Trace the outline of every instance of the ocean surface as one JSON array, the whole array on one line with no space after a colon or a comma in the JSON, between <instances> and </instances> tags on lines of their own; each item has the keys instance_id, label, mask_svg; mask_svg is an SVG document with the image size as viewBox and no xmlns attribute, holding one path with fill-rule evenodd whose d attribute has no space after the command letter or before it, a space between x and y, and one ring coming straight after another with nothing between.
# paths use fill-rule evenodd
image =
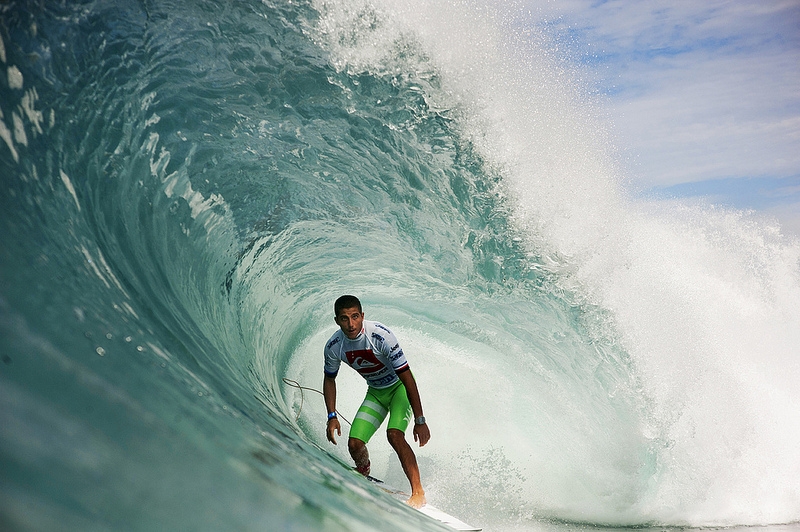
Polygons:
<instances>
[{"instance_id":1,"label":"ocean surface","mask_svg":"<svg viewBox=\"0 0 800 532\"><path fill-rule=\"evenodd\" d=\"M430 503L488 531L603 529L767 526L770 531L797 529L800 513L800 244L759 214L675 201L637 199L599 103L529 19L476 3L402 0L118 0L8 1L0 4L0 529L14 531L445 530L352 473L345 446L325 442L325 406L315 390L322 387L322 344L334 330L332 302L344 292L360 296L367 318L382 321L398 335L420 387L433 439L416 452ZM398 463L380 432L371 443L373 474L400 488L408 487ZM343 368L339 378L339 410L350 419L365 391L361 378Z\"/></svg>"}]
</instances>

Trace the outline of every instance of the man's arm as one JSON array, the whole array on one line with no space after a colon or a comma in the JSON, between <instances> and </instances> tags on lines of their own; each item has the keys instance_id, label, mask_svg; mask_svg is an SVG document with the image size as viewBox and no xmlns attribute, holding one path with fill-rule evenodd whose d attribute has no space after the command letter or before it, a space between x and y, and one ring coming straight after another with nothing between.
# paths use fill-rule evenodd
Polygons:
<instances>
[{"instance_id":1,"label":"man's arm","mask_svg":"<svg viewBox=\"0 0 800 532\"><path fill-rule=\"evenodd\" d=\"M332 412L336 413L336 383L334 378L325 375L323 385L323 394L326 407L328 414ZM329 417L326 431L327 439L335 445L337 443L334 435L334 431L341 437L341 427L337 417Z\"/></svg>"},{"instance_id":2,"label":"man's arm","mask_svg":"<svg viewBox=\"0 0 800 532\"><path fill-rule=\"evenodd\" d=\"M398 374L398 376L405 387L407 394L413 413L414 419L424 416L420 395L416 382L410 370L406 370ZM425 445L430 440L430 432L427 424L417 425L415 421L413 432L415 441L419 441L420 447Z\"/></svg>"}]
</instances>

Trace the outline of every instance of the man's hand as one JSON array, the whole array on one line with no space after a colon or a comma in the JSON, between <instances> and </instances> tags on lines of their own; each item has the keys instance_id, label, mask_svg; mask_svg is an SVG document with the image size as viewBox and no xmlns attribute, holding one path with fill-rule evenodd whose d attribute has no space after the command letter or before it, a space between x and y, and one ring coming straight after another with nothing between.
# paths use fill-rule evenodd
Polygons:
<instances>
[{"instance_id":1,"label":"man's hand","mask_svg":"<svg viewBox=\"0 0 800 532\"><path fill-rule=\"evenodd\" d=\"M415 420L420 417L424 417L418 387L411 371L404 371L398 374L398 377L402 382L406 390L409 402L411 406ZM415 423L413 430L414 440L419 442L421 448L430 440L430 431L427 424L418 425Z\"/></svg>"},{"instance_id":2,"label":"man's hand","mask_svg":"<svg viewBox=\"0 0 800 532\"><path fill-rule=\"evenodd\" d=\"M334 430L341 437L341 429L340 424L334 413L336 412L336 383L335 378L325 375L323 383L323 394L327 411L332 417L329 418L327 422L326 436L328 440L335 445L337 444L334 434Z\"/></svg>"},{"instance_id":3,"label":"man's hand","mask_svg":"<svg viewBox=\"0 0 800 532\"><path fill-rule=\"evenodd\" d=\"M419 442L420 447L424 446L428 442L430 438L430 431L426 423L421 425L415 424L413 430L414 440Z\"/></svg>"},{"instance_id":4,"label":"man's hand","mask_svg":"<svg viewBox=\"0 0 800 532\"><path fill-rule=\"evenodd\" d=\"M341 429L340 424L337 418L333 417L327 421L327 439L335 445L337 444L336 440L334 436L334 430L341 437Z\"/></svg>"}]
</instances>

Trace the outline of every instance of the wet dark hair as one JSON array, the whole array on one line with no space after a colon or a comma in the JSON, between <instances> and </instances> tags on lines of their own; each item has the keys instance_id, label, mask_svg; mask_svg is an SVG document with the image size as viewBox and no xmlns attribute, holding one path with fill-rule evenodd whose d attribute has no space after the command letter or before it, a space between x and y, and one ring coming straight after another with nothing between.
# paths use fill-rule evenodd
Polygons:
<instances>
[{"instance_id":1,"label":"wet dark hair","mask_svg":"<svg viewBox=\"0 0 800 532\"><path fill-rule=\"evenodd\" d=\"M357 307L359 312L362 313L363 312L360 300L356 296L348 295L343 295L336 300L334 304L334 308L335 316L338 316L340 310L344 309Z\"/></svg>"}]
</instances>

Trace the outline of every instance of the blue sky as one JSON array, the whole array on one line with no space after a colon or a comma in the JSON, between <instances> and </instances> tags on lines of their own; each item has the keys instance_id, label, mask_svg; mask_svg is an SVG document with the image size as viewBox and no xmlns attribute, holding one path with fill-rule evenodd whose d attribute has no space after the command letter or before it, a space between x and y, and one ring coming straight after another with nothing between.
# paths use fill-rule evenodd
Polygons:
<instances>
[{"instance_id":1,"label":"blue sky","mask_svg":"<svg viewBox=\"0 0 800 532\"><path fill-rule=\"evenodd\" d=\"M757 210L779 218L788 233L800 234L800 0L693 1L579 0L528 3L534 19L547 20L545 27L566 57L580 68L584 82L601 96L629 177L643 195L682 197L703 196L716 203Z\"/></svg>"}]
</instances>

